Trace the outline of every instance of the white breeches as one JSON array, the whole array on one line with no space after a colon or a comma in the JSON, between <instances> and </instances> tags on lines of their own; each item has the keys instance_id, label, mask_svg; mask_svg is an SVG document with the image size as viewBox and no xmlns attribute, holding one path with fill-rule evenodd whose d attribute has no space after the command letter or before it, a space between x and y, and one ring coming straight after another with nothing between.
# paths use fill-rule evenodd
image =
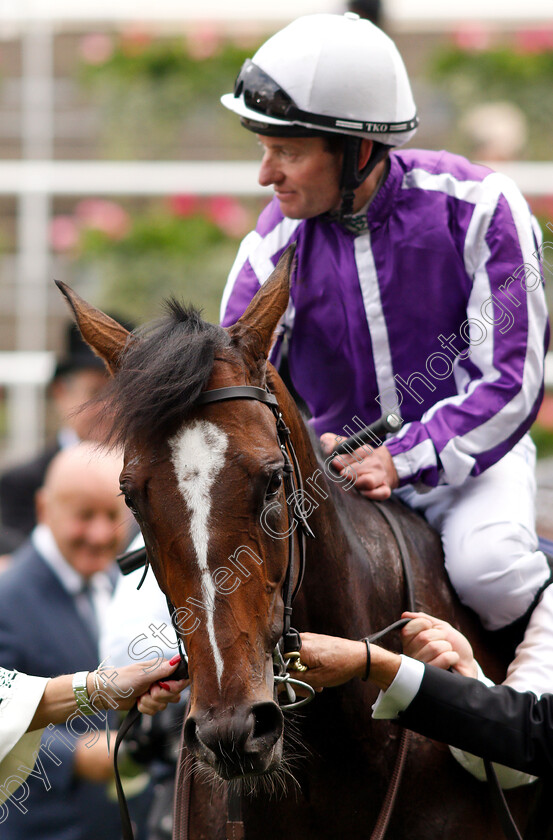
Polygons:
<instances>
[{"instance_id":1,"label":"white breeches","mask_svg":"<svg viewBox=\"0 0 553 840\"><path fill-rule=\"evenodd\" d=\"M419 493L409 486L395 491L410 507L422 513L430 524L441 534L445 557L445 565L452 584L462 602L476 611L486 629L495 630L505 627L524 615L550 574L545 556L539 551L535 527L535 447L529 436L525 436L508 454L478 477L470 477L460 486L441 485L425 493Z\"/></svg>"}]
</instances>

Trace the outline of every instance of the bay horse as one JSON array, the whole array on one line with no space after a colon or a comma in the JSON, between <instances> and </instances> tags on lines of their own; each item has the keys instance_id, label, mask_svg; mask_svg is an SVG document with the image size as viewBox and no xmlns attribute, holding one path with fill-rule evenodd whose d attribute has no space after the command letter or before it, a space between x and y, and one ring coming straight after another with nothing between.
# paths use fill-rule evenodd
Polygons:
<instances>
[{"instance_id":1,"label":"bay horse","mask_svg":"<svg viewBox=\"0 0 553 840\"><path fill-rule=\"evenodd\" d=\"M405 607L404 573L396 539L377 507L353 490L347 476L332 475L287 390L267 358L277 324L288 304L292 251L288 250L238 322L227 330L204 322L197 312L170 301L169 314L157 327L136 336L60 283L85 340L102 357L113 376L109 399L114 439L125 448L120 488L140 525L157 582L177 611L179 629L188 653L192 703L183 730L185 745L196 761L189 814L190 840L224 840L227 786L220 780L244 780L243 813L246 840L356 840L370 836L391 777L400 733L395 723L370 718L377 690L357 679L337 689L325 689L287 725L274 696L273 654L284 627L283 593L290 561L289 545L299 543L299 528L291 536L283 480L286 462L277 434L277 413L289 430L309 500L303 509L315 538L307 540L304 577L293 606L293 624L297 629L359 639L396 621ZM446 746L413 735L401 790L386 836L391 840L484 840L498 840L503 836L485 787L456 765ZM417 608L448 619L471 637L476 655L492 678L501 679L501 669L486 652L474 620L460 607L446 579L439 539L420 517L395 500L386 503L400 520L415 576ZM513 791L508 800L520 827L527 824L532 788ZM244 398L231 391L229 399L201 402L210 391L245 387ZM252 387L277 398L278 412L261 396L251 398ZM299 568L294 566L291 587L299 585ZM388 646L400 650L397 633Z\"/></svg>"}]
</instances>

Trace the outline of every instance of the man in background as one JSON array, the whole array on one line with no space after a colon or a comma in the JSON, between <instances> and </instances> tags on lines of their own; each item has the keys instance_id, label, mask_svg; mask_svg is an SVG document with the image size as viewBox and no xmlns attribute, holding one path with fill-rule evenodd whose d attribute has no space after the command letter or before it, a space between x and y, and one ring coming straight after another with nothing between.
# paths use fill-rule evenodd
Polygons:
<instances>
[{"instance_id":1,"label":"man in background","mask_svg":"<svg viewBox=\"0 0 553 840\"><path fill-rule=\"evenodd\" d=\"M0 661L3 667L38 676L49 677L86 670L93 671L98 665L98 627L111 598L116 572L114 558L128 542L129 515L118 487L121 459L89 442L68 447L54 456L47 470L44 484L37 494L38 525L27 542L16 552L12 566L0 577ZM120 835L117 806L107 798L105 784L111 773L103 732L104 722L95 716L81 717L70 726L57 726L45 731L40 754L42 775L35 774L28 782L30 791L24 812L12 806L1 830L3 840L116 840Z\"/></svg>"}]
</instances>

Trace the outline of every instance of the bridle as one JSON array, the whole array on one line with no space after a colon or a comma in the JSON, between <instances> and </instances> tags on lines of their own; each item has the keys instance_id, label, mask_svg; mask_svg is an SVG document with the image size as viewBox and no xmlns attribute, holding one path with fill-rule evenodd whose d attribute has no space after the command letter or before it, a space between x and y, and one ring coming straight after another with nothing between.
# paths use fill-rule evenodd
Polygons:
<instances>
[{"instance_id":1,"label":"bridle","mask_svg":"<svg viewBox=\"0 0 553 840\"><path fill-rule=\"evenodd\" d=\"M305 567L305 541L307 536L314 537L303 508L303 484L300 467L290 436L290 431L284 420L277 398L265 388L246 385L224 387L203 391L195 401L196 407L229 400L246 399L255 400L268 406L274 415L278 442L284 460L283 484L288 516L288 563L282 590L284 609L282 636L275 648L273 656L274 668L275 700L283 712L294 710L311 701L316 693L310 685L290 676L289 670L301 671L305 669L300 660L301 639L299 633L291 624L293 601L302 584ZM381 840L385 834L398 789L409 741L404 729L404 737L397 759L390 787L371 840ZM402 420L395 415L389 415L372 424L341 443L339 448L342 453L356 448L362 443L377 440L389 431L396 431ZM124 840L133 840L132 828L117 768L117 752L120 743L139 715L136 705L128 714L119 730L114 750L114 763L116 770L116 782ZM147 550L143 549L122 556L117 560L124 575L142 566L146 567L138 588L142 585L149 565ZM228 791L228 814L227 829L237 830L239 835L243 830L240 795L231 786ZM175 620L175 607L166 595L169 611L177 639L181 661L172 676L173 680L188 678L188 661L178 626ZM279 704L278 686L284 684L288 702ZM407 620L401 620L380 632L377 637L404 624ZM300 687L308 694L302 700L297 699L293 686ZM408 568L408 552L403 542L402 556L404 567ZM406 576L409 591L412 576L410 572ZM410 608L414 610L414 596L409 601ZM389 520L388 515L381 510L384 517Z\"/></svg>"},{"instance_id":2,"label":"bridle","mask_svg":"<svg viewBox=\"0 0 553 840\"><path fill-rule=\"evenodd\" d=\"M287 667L300 671L299 662L301 640L298 631L291 626L292 603L302 583L305 566L305 536L314 537L302 507L303 484L298 460L290 436L290 431L285 422L276 397L266 389L254 386L246 385L225 387L203 391L195 401L196 407L229 400L244 399L256 400L268 406L274 415L279 446L284 459L283 476L283 485L288 513L289 527L293 519L299 529L288 527L288 564L282 591L284 614L282 636L276 646L273 657L275 672L275 699L278 703L277 690L278 684L284 684L289 703L279 704L282 711L294 710L311 701L315 695L314 689L309 685L291 677ZM119 728L114 748L115 781L121 817L123 840L133 840L134 836L127 805L118 770L117 760L119 747L125 736L140 715L136 703ZM138 587L142 585L149 567L149 560L146 548L124 554L117 558L122 574L127 575L144 565L144 572ZM188 679L188 660L175 616L176 610L170 599L166 596L172 623L175 630L181 662L171 675L171 679ZM308 695L297 701L293 685L304 688ZM299 530L298 539L294 539L295 530ZM299 491L299 503L295 491Z\"/></svg>"},{"instance_id":3,"label":"bridle","mask_svg":"<svg viewBox=\"0 0 553 840\"><path fill-rule=\"evenodd\" d=\"M244 399L256 400L268 406L274 415L279 446L284 460L283 475L283 485L288 515L288 563L282 590L282 597L284 604L283 630L281 638L275 649L273 658L275 666L275 696L278 683L285 683L289 703L279 705L283 711L292 710L304 705L314 697L314 690L306 684L291 678L286 666L301 672L304 668L300 661L301 638L298 631L291 626L293 601L302 584L305 568L305 540L307 536L314 538L302 505L303 493L303 483L299 463L290 436L290 431L285 422L277 399L274 394L263 388L247 385L243 386L232 386L203 391L196 401L196 405L205 405L229 400ZM297 702L292 688L293 684L302 686L308 693L306 698ZM299 528L297 542L294 538L295 528L290 527L293 520Z\"/></svg>"},{"instance_id":4,"label":"bridle","mask_svg":"<svg viewBox=\"0 0 553 840\"><path fill-rule=\"evenodd\" d=\"M290 703L280 705L283 710L295 709L310 701L314 695L313 688L291 678L286 666L298 671L303 669L299 660L300 656L301 641L298 631L292 627L292 603L302 584L305 567L305 536L314 537L303 508L303 483L299 463L290 436L290 431L285 422L277 399L274 394L261 387L245 385L219 388L203 391L195 401L196 407L230 400L245 399L254 400L267 405L274 415L278 442L284 460L283 475L283 486L288 514L288 565L282 591L284 606L283 629L281 638L274 651L275 672L275 683L284 683ZM141 587L149 566L147 549L141 549L119 556L118 562L123 575L144 566L144 572L137 589ZM172 677L176 679L188 678L188 659L183 645L179 628L174 617L177 610L166 595L170 616L175 630L181 658L181 663ZM308 696L298 702L290 689L293 684L300 685L308 691ZM298 533L297 541L293 535L297 529ZM292 520L298 527L291 528Z\"/></svg>"}]
</instances>

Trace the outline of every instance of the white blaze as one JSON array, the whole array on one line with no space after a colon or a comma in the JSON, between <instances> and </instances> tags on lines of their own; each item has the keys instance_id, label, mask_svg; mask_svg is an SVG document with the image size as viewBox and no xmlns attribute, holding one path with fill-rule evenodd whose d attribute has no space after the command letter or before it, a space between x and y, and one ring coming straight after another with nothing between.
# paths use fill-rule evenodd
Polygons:
<instances>
[{"instance_id":1,"label":"white blaze","mask_svg":"<svg viewBox=\"0 0 553 840\"><path fill-rule=\"evenodd\" d=\"M217 644L214 625L215 589L207 562L209 538L208 528L211 505L211 489L216 477L223 467L228 440L226 434L213 423L206 421L196 421L193 425L188 426L175 435L169 442L172 454L172 461L180 491L191 513L190 525L191 537L196 553L201 575L201 588L207 619L208 636L212 647L218 682L220 688L223 669L223 660Z\"/></svg>"}]
</instances>

